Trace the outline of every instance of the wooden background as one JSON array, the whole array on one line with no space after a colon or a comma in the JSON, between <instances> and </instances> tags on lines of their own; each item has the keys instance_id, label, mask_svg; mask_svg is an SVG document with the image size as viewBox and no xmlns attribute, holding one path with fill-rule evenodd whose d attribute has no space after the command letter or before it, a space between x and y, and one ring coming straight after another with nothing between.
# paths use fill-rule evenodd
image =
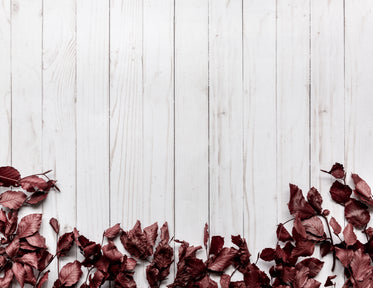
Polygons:
<instances>
[{"instance_id":1,"label":"wooden background","mask_svg":"<svg viewBox=\"0 0 373 288\"><path fill-rule=\"evenodd\" d=\"M0 0L0 165L14 165L24 175L51 169L63 192L51 194L42 207L32 210L44 212L43 232L53 250L56 239L46 221L52 216L59 219L65 232L75 226L90 238L99 242L103 230L118 222L128 229L139 219L146 225L167 220L172 234L193 244L201 244L204 224L209 222L212 234L230 235L239 233L247 238L254 262L260 249L275 244L275 225L290 218L287 208L289 181L298 185L306 191L312 186L319 188L325 200L324 206L332 210L335 217L343 222L343 210L331 203L328 191L332 180L318 170L327 169L336 161L344 163L349 172L359 172L368 182L373 183L373 37L373 2L368 0L65 0ZM138 287L147 287L142 266L137 273ZM329 262L320 277L322 282L331 274ZM56 269L53 265L51 278L55 277Z\"/></svg>"}]
</instances>

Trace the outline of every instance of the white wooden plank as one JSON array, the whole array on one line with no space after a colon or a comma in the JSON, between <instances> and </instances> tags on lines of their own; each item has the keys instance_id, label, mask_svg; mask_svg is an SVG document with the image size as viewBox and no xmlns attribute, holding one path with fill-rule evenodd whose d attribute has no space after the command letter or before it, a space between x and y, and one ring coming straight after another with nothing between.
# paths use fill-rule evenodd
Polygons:
<instances>
[{"instance_id":1,"label":"white wooden plank","mask_svg":"<svg viewBox=\"0 0 373 288\"><path fill-rule=\"evenodd\" d=\"M83 0L77 2L77 101L76 105L77 119L77 225L80 232L95 241L100 241L103 232L109 225L109 135L109 25L109 2L97 0Z\"/></svg>"},{"instance_id":2,"label":"white wooden plank","mask_svg":"<svg viewBox=\"0 0 373 288\"><path fill-rule=\"evenodd\" d=\"M143 5L143 148L143 169L144 173L143 192L143 209L140 216L146 226L157 220L160 225L167 220L170 230L170 235L174 235L174 72L174 0L162 0L158 1L144 0ZM173 279L173 271L171 271L170 279Z\"/></svg>"},{"instance_id":3,"label":"white wooden plank","mask_svg":"<svg viewBox=\"0 0 373 288\"><path fill-rule=\"evenodd\" d=\"M342 1L327 1L317 0L311 2L311 107L311 185L317 188L323 197L323 208L330 210L339 223L344 223L344 208L332 201L329 193L329 189L334 180L328 175L321 173L319 169L324 169L329 170L336 161L343 163L344 159L344 49L344 14ZM332 263L332 255L324 260L325 262L324 267L318 278L321 282L325 283L327 276L334 274L338 275L337 283L337 287L342 287L344 282L342 265L337 265L335 271L331 273ZM336 237L335 241L340 241Z\"/></svg>"},{"instance_id":4,"label":"white wooden plank","mask_svg":"<svg viewBox=\"0 0 373 288\"><path fill-rule=\"evenodd\" d=\"M67 232L71 232L76 225L76 111L75 107L76 75L76 61L75 9L76 5L75 0L60 1L50 0L45 0L43 4L43 166L45 170L53 169L51 176L58 180L58 185L62 192L50 193L48 200L43 206L43 216L46 222L53 216L59 220L61 227L60 235ZM51 251L55 251L57 236L49 225L42 232ZM52 286L54 279L58 278L58 271L57 259L50 266L49 282L48 286ZM59 268L71 261L70 257L60 261ZM76 255L73 250L70 255Z\"/></svg>"},{"instance_id":5,"label":"white wooden plank","mask_svg":"<svg viewBox=\"0 0 373 288\"><path fill-rule=\"evenodd\" d=\"M371 90L373 86L370 75L373 71L372 67L373 59L373 41L371 36L373 31L373 3L370 1L351 1L349 0L345 2L345 159L348 183L353 187L353 183L351 179L351 173L356 173L366 181L372 188L373 182L373 165L370 160L373 154L372 150L373 138L373 116L370 109L373 103L373 99L371 95ZM358 240L365 241L365 236L358 232ZM367 226L373 226L373 220Z\"/></svg>"},{"instance_id":6,"label":"white wooden plank","mask_svg":"<svg viewBox=\"0 0 373 288\"><path fill-rule=\"evenodd\" d=\"M110 98L111 124L110 128L111 172L111 224L123 223L125 229L131 227L142 214L142 201L144 176L143 171L143 125L142 72L142 1L124 1L111 0L110 35L110 69Z\"/></svg>"},{"instance_id":7,"label":"white wooden plank","mask_svg":"<svg viewBox=\"0 0 373 288\"><path fill-rule=\"evenodd\" d=\"M210 213L211 235L218 234L224 236L229 244L231 234L243 234L243 146L242 107L243 103L242 88L242 2L237 0L225 1L209 1L209 69L210 89L209 93L210 123Z\"/></svg>"},{"instance_id":8,"label":"white wooden plank","mask_svg":"<svg viewBox=\"0 0 373 288\"><path fill-rule=\"evenodd\" d=\"M272 247L276 241L275 231L277 222L276 161L276 1L266 1L256 0L243 2L243 26L244 46L243 55L244 115L244 194L245 198L244 217L244 230L252 255L257 255L264 247Z\"/></svg>"},{"instance_id":9,"label":"white wooden plank","mask_svg":"<svg viewBox=\"0 0 373 288\"><path fill-rule=\"evenodd\" d=\"M6 0L1 0L0 3L0 64L1 62L0 71L0 123L2 138L0 142L0 166L11 165L11 56L11 33L10 35L11 27L11 22L10 1Z\"/></svg>"},{"instance_id":10,"label":"white wooden plank","mask_svg":"<svg viewBox=\"0 0 373 288\"><path fill-rule=\"evenodd\" d=\"M208 1L192 0L176 1L175 12L175 134L175 238L185 240L196 245L201 245L203 238L203 227L208 221L208 176L208 90Z\"/></svg>"},{"instance_id":11,"label":"white wooden plank","mask_svg":"<svg viewBox=\"0 0 373 288\"><path fill-rule=\"evenodd\" d=\"M345 91L346 95L345 105L346 111L346 133L345 137L346 145L346 165L349 172L357 173L369 183L373 183L373 163L369 160L372 154L373 134L373 116L370 109L373 102L371 95L371 90L373 86L370 75L372 70L373 56L373 41L371 36L373 31L373 2L364 0L356 1L347 0L345 5L345 19L346 23L345 30L346 56L345 60L346 70L346 87Z\"/></svg>"},{"instance_id":12,"label":"white wooden plank","mask_svg":"<svg viewBox=\"0 0 373 288\"><path fill-rule=\"evenodd\" d=\"M122 1L112 0L110 6L110 116L110 154L111 220L111 225L121 223L124 230L131 229L137 219L144 220L144 209L149 208L143 205L143 200L147 194L144 189L144 182L151 180L144 177L144 165L149 165L143 162L144 152L143 128L144 124L143 101L143 63L142 59L143 39L143 17L143 1ZM148 285L145 275L146 264L142 263L136 267L135 280L139 287L144 287ZM122 245L118 243L123 252Z\"/></svg>"},{"instance_id":13,"label":"white wooden plank","mask_svg":"<svg viewBox=\"0 0 373 288\"><path fill-rule=\"evenodd\" d=\"M309 184L309 68L309 37L310 21L309 0L280 0L277 4L277 177L278 209L278 221L283 222L290 218L287 206L289 199L289 182L298 185L304 192L308 192Z\"/></svg>"},{"instance_id":14,"label":"white wooden plank","mask_svg":"<svg viewBox=\"0 0 373 288\"><path fill-rule=\"evenodd\" d=\"M42 168L42 147L41 143L42 137L42 69L41 65L42 61L42 0L20 0L18 1L12 1L12 56L11 54L12 62L12 161L14 166L21 170L21 174L25 175L41 172Z\"/></svg>"}]
</instances>

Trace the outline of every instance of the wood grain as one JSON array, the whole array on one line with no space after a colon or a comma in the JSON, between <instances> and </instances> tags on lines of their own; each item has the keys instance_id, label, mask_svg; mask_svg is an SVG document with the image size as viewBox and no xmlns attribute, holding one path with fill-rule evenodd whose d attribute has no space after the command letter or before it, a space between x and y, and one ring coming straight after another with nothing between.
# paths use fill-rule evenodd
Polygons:
<instances>
[{"instance_id":1,"label":"wood grain","mask_svg":"<svg viewBox=\"0 0 373 288\"><path fill-rule=\"evenodd\" d=\"M109 205L110 201L109 168L109 32L109 5L108 1L90 0L77 1L77 101L76 105L77 125L77 199L77 226L81 233L96 241L100 241L103 232L109 225Z\"/></svg>"},{"instance_id":2,"label":"wood grain","mask_svg":"<svg viewBox=\"0 0 373 288\"><path fill-rule=\"evenodd\" d=\"M278 222L285 222L290 216L286 205L289 199L289 182L297 185L306 192L308 192L310 171L309 170L309 147L310 143L309 130L309 101L310 84L309 80L310 72L310 17L309 0L280 0L277 4L277 101L277 177L278 209Z\"/></svg>"},{"instance_id":3,"label":"wood grain","mask_svg":"<svg viewBox=\"0 0 373 288\"><path fill-rule=\"evenodd\" d=\"M310 101L311 105L311 118L310 122L311 132L310 136L311 150L311 160L310 164L311 170L311 186L317 187L323 198L323 207L330 210L339 223L344 224L344 211L342 207L331 200L329 189L334 180L328 175L320 172L320 169L324 169L329 170L335 162L344 163L344 48L344 12L343 2L339 1L324 1L311 1L311 97ZM332 266L332 257L325 258L324 268L318 277L322 283L329 276ZM344 282L342 265L338 265L333 274L340 275L336 282L338 287L342 287ZM335 236L335 242L340 241Z\"/></svg>"},{"instance_id":4,"label":"wood grain","mask_svg":"<svg viewBox=\"0 0 373 288\"><path fill-rule=\"evenodd\" d=\"M237 0L227 1L209 1L209 90L210 100L209 104L210 114L210 188L210 217L211 235L219 234L226 237L228 243L231 234L243 234L243 127L242 108L243 104L242 81L242 20L241 16L242 2Z\"/></svg>"},{"instance_id":5,"label":"wood grain","mask_svg":"<svg viewBox=\"0 0 373 288\"><path fill-rule=\"evenodd\" d=\"M0 61L1 65L0 72L0 123L2 138L0 142L0 162L4 165L11 165L11 115L12 111L11 106L11 12L10 1L6 0L1 0L0 3Z\"/></svg>"},{"instance_id":6,"label":"wood grain","mask_svg":"<svg viewBox=\"0 0 373 288\"><path fill-rule=\"evenodd\" d=\"M244 161L244 194L245 198L244 217L244 234L247 239L252 255L256 255L265 247L269 247L276 242L276 235L272 232L276 229L277 221L276 150L276 1L262 1L243 1L243 89L244 93L243 112L244 137L243 141Z\"/></svg>"},{"instance_id":7,"label":"wood grain","mask_svg":"<svg viewBox=\"0 0 373 288\"><path fill-rule=\"evenodd\" d=\"M186 1L176 1L175 14L175 142L175 238L185 240L196 245L202 243L204 226L208 221L209 204L208 199L209 170L208 147L208 49L208 1Z\"/></svg>"},{"instance_id":8,"label":"wood grain","mask_svg":"<svg viewBox=\"0 0 373 288\"><path fill-rule=\"evenodd\" d=\"M53 169L53 179L58 179L58 183L61 193L53 192L43 206L44 219L47 223L52 216L60 220L61 229L60 234L71 232L77 223L76 214L76 122L76 7L74 0L63 1L45 0L43 6L43 135L43 169ZM47 241L47 245L54 251L56 246L57 236L48 224L44 230L44 235ZM50 266L49 282L47 286L53 286L53 279L56 279L58 271L57 261ZM70 258L62 258L60 262L59 267L70 261ZM70 256L75 256L76 250L70 252Z\"/></svg>"}]
</instances>

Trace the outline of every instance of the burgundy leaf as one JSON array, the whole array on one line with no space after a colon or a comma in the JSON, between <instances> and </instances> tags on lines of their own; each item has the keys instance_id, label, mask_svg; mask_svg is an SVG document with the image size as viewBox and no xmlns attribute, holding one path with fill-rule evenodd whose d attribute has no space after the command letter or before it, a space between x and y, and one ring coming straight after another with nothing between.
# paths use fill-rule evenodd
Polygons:
<instances>
[{"instance_id":1,"label":"burgundy leaf","mask_svg":"<svg viewBox=\"0 0 373 288\"><path fill-rule=\"evenodd\" d=\"M354 245L356 243L357 239L357 237L353 230L353 227L351 223L348 223L344 230L343 231L344 239L347 245L350 246Z\"/></svg>"},{"instance_id":2,"label":"burgundy leaf","mask_svg":"<svg viewBox=\"0 0 373 288\"><path fill-rule=\"evenodd\" d=\"M0 277L0 287L7 288L8 288L13 279L13 275L14 275L12 271L12 269L10 269L6 271L4 276L2 277Z\"/></svg>"},{"instance_id":3,"label":"burgundy leaf","mask_svg":"<svg viewBox=\"0 0 373 288\"><path fill-rule=\"evenodd\" d=\"M291 214L294 215L297 213L301 219L309 218L317 214L316 213L316 212L312 207L305 199L302 193L302 190L298 188L298 186L291 184L290 185L290 200L288 204L288 207Z\"/></svg>"},{"instance_id":4,"label":"burgundy leaf","mask_svg":"<svg viewBox=\"0 0 373 288\"><path fill-rule=\"evenodd\" d=\"M330 171L320 170L323 172L330 174L334 177L338 179L344 179L345 177L345 173L343 165L339 163L335 163L332 167Z\"/></svg>"},{"instance_id":5,"label":"burgundy leaf","mask_svg":"<svg viewBox=\"0 0 373 288\"><path fill-rule=\"evenodd\" d=\"M68 232L70 233L66 233L60 236L57 243L57 256L58 258L66 255L71 248L73 244L74 239L73 236L73 232Z\"/></svg>"},{"instance_id":6,"label":"burgundy leaf","mask_svg":"<svg viewBox=\"0 0 373 288\"><path fill-rule=\"evenodd\" d=\"M324 237L324 229L323 224L319 217L315 216L314 217L307 219L303 220L302 223L305 228L306 232L313 235L313 236L320 237L320 238Z\"/></svg>"},{"instance_id":7,"label":"burgundy leaf","mask_svg":"<svg viewBox=\"0 0 373 288\"><path fill-rule=\"evenodd\" d=\"M287 230L282 223L280 223L277 228L276 232L278 240L284 242L288 241L292 241L293 239L289 232Z\"/></svg>"},{"instance_id":8,"label":"burgundy leaf","mask_svg":"<svg viewBox=\"0 0 373 288\"><path fill-rule=\"evenodd\" d=\"M264 260L265 261L273 261L275 259L276 253L275 249L271 248L265 248L265 250L264 248L260 254L260 258Z\"/></svg>"},{"instance_id":9,"label":"burgundy leaf","mask_svg":"<svg viewBox=\"0 0 373 288\"><path fill-rule=\"evenodd\" d=\"M19 257L18 261L24 264L27 264L36 269L38 268L38 258L36 254L37 253L26 253L28 254L24 254L20 259Z\"/></svg>"},{"instance_id":10,"label":"burgundy leaf","mask_svg":"<svg viewBox=\"0 0 373 288\"><path fill-rule=\"evenodd\" d=\"M295 270L300 270L303 268L309 269L309 272L308 277L312 278L316 276L321 270L324 264L325 263L316 258L312 257L311 258L307 258L303 260L296 264L295 268L297 269Z\"/></svg>"},{"instance_id":11,"label":"burgundy leaf","mask_svg":"<svg viewBox=\"0 0 373 288\"><path fill-rule=\"evenodd\" d=\"M102 247L103 254L110 260L116 262L122 262L123 258L123 254L118 250L115 244L111 241L108 241L110 242L106 245Z\"/></svg>"},{"instance_id":12,"label":"burgundy leaf","mask_svg":"<svg viewBox=\"0 0 373 288\"><path fill-rule=\"evenodd\" d=\"M18 183L21 178L21 176L19 172L15 168L8 166L4 166L6 167L0 167L0 186L8 187L13 186L19 186Z\"/></svg>"},{"instance_id":13,"label":"burgundy leaf","mask_svg":"<svg viewBox=\"0 0 373 288\"><path fill-rule=\"evenodd\" d=\"M366 198L370 199L372 198L371 189L367 183L361 178L360 178L358 174L352 174L351 177L353 179L355 186L356 192L357 190L358 194Z\"/></svg>"},{"instance_id":14,"label":"burgundy leaf","mask_svg":"<svg viewBox=\"0 0 373 288\"><path fill-rule=\"evenodd\" d=\"M108 228L104 233L104 236L110 239L113 239L118 236L121 230L120 225L118 222L117 224L116 224L112 227Z\"/></svg>"},{"instance_id":15,"label":"burgundy leaf","mask_svg":"<svg viewBox=\"0 0 373 288\"><path fill-rule=\"evenodd\" d=\"M22 264L17 262L15 262L12 267L12 271L14 275L21 287L24 287L26 272Z\"/></svg>"},{"instance_id":16,"label":"burgundy leaf","mask_svg":"<svg viewBox=\"0 0 373 288\"><path fill-rule=\"evenodd\" d=\"M34 234L39 230L41 223L42 218L42 214L31 214L22 218L18 226L18 230L17 232L19 237L22 238L27 237Z\"/></svg>"},{"instance_id":17,"label":"burgundy leaf","mask_svg":"<svg viewBox=\"0 0 373 288\"><path fill-rule=\"evenodd\" d=\"M209 228L207 223L205 223L204 232L204 246L207 251L207 245L209 237Z\"/></svg>"},{"instance_id":18,"label":"burgundy leaf","mask_svg":"<svg viewBox=\"0 0 373 288\"><path fill-rule=\"evenodd\" d=\"M209 254L210 255L216 255L220 252L223 247L224 243L224 238L220 236L213 236L211 239Z\"/></svg>"},{"instance_id":19,"label":"burgundy leaf","mask_svg":"<svg viewBox=\"0 0 373 288\"><path fill-rule=\"evenodd\" d=\"M74 261L74 262L66 264L61 270L59 274L59 279L62 285L67 286L72 286L77 283L82 275L81 264L80 262L76 261Z\"/></svg>"},{"instance_id":20,"label":"burgundy leaf","mask_svg":"<svg viewBox=\"0 0 373 288\"><path fill-rule=\"evenodd\" d=\"M338 223L334 217L331 217L330 222L329 222L331 227L332 227L334 234L337 235L341 233L342 229L340 225Z\"/></svg>"},{"instance_id":21,"label":"burgundy leaf","mask_svg":"<svg viewBox=\"0 0 373 288\"><path fill-rule=\"evenodd\" d=\"M347 185L345 185L339 182L340 181L335 181L332 185L330 189L330 193L333 200L338 203L342 205L350 200L350 195L351 197L352 192L351 188Z\"/></svg>"},{"instance_id":22,"label":"burgundy leaf","mask_svg":"<svg viewBox=\"0 0 373 288\"><path fill-rule=\"evenodd\" d=\"M354 256L351 261L351 264L350 264L352 272L353 272L354 280L359 281L363 281L367 279L372 276L373 270L372 271L373 267L370 264L370 258L368 254L363 253L361 249L358 250L354 252Z\"/></svg>"},{"instance_id":23,"label":"burgundy leaf","mask_svg":"<svg viewBox=\"0 0 373 288\"><path fill-rule=\"evenodd\" d=\"M48 183L43 179L35 175L31 175L33 176L28 176L20 180L20 183L23 189L29 192L43 191L47 189L48 185Z\"/></svg>"},{"instance_id":24,"label":"burgundy leaf","mask_svg":"<svg viewBox=\"0 0 373 288\"><path fill-rule=\"evenodd\" d=\"M354 253L354 251L349 249L344 249L337 247L335 247L335 250L336 256L340 261L342 265L346 268L348 268L353 257Z\"/></svg>"},{"instance_id":25,"label":"burgundy leaf","mask_svg":"<svg viewBox=\"0 0 373 288\"><path fill-rule=\"evenodd\" d=\"M58 233L59 235L60 227L58 220L54 218L51 218L49 222L49 223L57 235Z\"/></svg>"},{"instance_id":26,"label":"burgundy leaf","mask_svg":"<svg viewBox=\"0 0 373 288\"><path fill-rule=\"evenodd\" d=\"M39 203L46 199L48 195L48 193L40 192L35 192L37 193L33 193L31 196L26 202L31 205L34 205Z\"/></svg>"},{"instance_id":27,"label":"burgundy leaf","mask_svg":"<svg viewBox=\"0 0 373 288\"><path fill-rule=\"evenodd\" d=\"M370 215L366 205L356 200L351 198L345 205L345 216L348 222L350 223L354 226L358 228L365 226L370 220Z\"/></svg>"},{"instance_id":28,"label":"burgundy leaf","mask_svg":"<svg viewBox=\"0 0 373 288\"><path fill-rule=\"evenodd\" d=\"M17 210L22 206L25 201L27 197L26 194L20 191L6 191L0 195L0 204L7 208Z\"/></svg>"},{"instance_id":29,"label":"burgundy leaf","mask_svg":"<svg viewBox=\"0 0 373 288\"><path fill-rule=\"evenodd\" d=\"M45 238L38 233L35 233L35 234L26 238L26 241L32 246L40 248L46 248L45 242Z\"/></svg>"},{"instance_id":30,"label":"burgundy leaf","mask_svg":"<svg viewBox=\"0 0 373 288\"><path fill-rule=\"evenodd\" d=\"M336 275L331 275L333 276L328 276L326 281L324 285L324 287L334 286L334 284L331 280L335 279L336 277Z\"/></svg>"},{"instance_id":31,"label":"burgundy leaf","mask_svg":"<svg viewBox=\"0 0 373 288\"><path fill-rule=\"evenodd\" d=\"M307 199L309 203L315 210L318 214L320 214L322 210L322 204L323 200L321 195L317 190L316 188L312 187L309 191L307 195Z\"/></svg>"},{"instance_id":32,"label":"burgundy leaf","mask_svg":"<svg viewBox=\"0 0 373 288\"><path fill-rule=\"evenodd\" d=\"M168 244L169 240L169 233L168 224L166 221L162 226L160 230L161 230L161 243L164 245Z\"/></svg>"},{"instance_id":33,"label":"burgundy leaf","mask_svg":"<svg viewBox=\"0 0 373 288\"><path fill-rule=\"evenodd\" d=\"M49 271L45 272L41 278L39 280L37 284L36 288L41 288L43 285L48 279Z\"/></svg>"},{"instance_id":34,"label":"burgundy leaf","mask_svg":"<svg viewBox=\"0 0 373 288\"><path fill-rule=\"evenodd\" d=\"M218 272L222 272L231 264L234 257L235 257L236 253L235 249L231 248L223 248L216 256L216 257L209 259L213 261L209 261L207 268L212 271Z\"/></svg>"}]
</instances>

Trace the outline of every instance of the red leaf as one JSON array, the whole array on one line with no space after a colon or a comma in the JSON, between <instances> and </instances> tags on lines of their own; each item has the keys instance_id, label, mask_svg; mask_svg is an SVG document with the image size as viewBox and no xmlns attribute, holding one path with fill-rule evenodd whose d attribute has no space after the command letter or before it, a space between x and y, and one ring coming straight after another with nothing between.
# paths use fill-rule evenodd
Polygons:
<instances>
[{"instance_id":1,"label":"red leaf","mask_svg":"<svg viewBox=\"0 0 373 288\"><path fill-rule=\"evenodd\" d=\"M21 185L23 189L29 192L43 191L47 189L48 187L48 183L43 179L35 175L31 175L33 176L28 176L20 180Z\"/></svg>"},{"instance_id":2,"label":"red leaf","mask_svg":"<svg viewBox=\"0 0 373 288\"><path fill-rule=\"evenodd\" d=\"M12 269L10 269L6 271L4 276L1 278L0 279L0 287L7 288L8 288L13 279L13 274Z\"/></svg>"},{"instance_id":3,"label":"red leaf","mask_svg":"<svg viewBox=\"0 0 373 288\"><path fill-rule=\"evenodd\" d=\"M335 235L337 235L341 233L342 229L340 225L338 223L334 217L331 217L330 222L329 222L331 227L332 227L333 230Z\"/></svg>"},{"instance_id":4,"label":"red leaf","mask_svg":"<svg viewBox=\"0 0 373 288\"><path fill-rule=\"evenodd\" d=\"M7 208L17 210L22 206L25 201L27 197L26 194L20 191L6 191L0 195L0 204Z\"/></svg>"},{"instance_id":5,"label":"red leaf","mask_svg":"<svg viewBox=\"0 0 373 288\"><path fill-rule=\"evenodd\" d=\"M330 189L330 193L333 200L338 203L343 205L345 203L349 200L352 193L352 191L350 187L339 182L340 181L335 181L332 185Z\"/></svg>"},{"instance_id":6,"label":"red leaf","mask_svg":"<svg viewBox=\"0 0 373 288\"><path fill-rule=\"evenodd\" d=\"M18 183L21 178L21 176L19 172L15 168L8 166L4 166L6 167L0 167L0 186L8 187L13 186L19 186Z\"/></svg>"},{"instance_id":7,"label":"red leaf","mask_svg":"<svg viewBox=\"0 0 373 288\"><path fill-rule=\"evenodd\" d=\"M7 255L12 258L13 257L17 254L20 247L20 245L19 238L17 237L12 240L12 241L5 249Z\"/></svg>"},{"instance_id":8,"label":"red leaf","mask_svg":"<svg viewBox=\"0 0 373 288\"><path fill-rule=\"evenodd\" d=\"M113 239L118 236L121 230L120 225L118 222L117 224L112 227L108 228L104 233L104 236L110 239Z\"/></svg>"},{"instance_id":9,"label":"red leaf","mask_svg":"<svg viewBox=\"0 0 373 288\"><path fill-rule=\"evenodd\" d=\"M277 228L276 232L278 240L284 242L293 240L292 236L290 234L287 230L282 223L280 223Z\"/></svg>"},{"instance_id":10,"label":"red leaf","mask_svg":"<svg viewBox=\"0 0 373 288\"><path fill-rule=\"evenodd\" d=\"M220 236L213 236L211 240L210 248L209 253L209 255L216 255L220 252L223 247L224 243L224 238Z\"/></svg>"},{"instance_id":11,"label":"red leaf","mask_svg":"<svg viewBox=\"0 0 373 288\"><path fill-rule=\"evenodd\" d=\"M264 260L265 261L273 261L275 258L276 253L275 249L271 248L266 248L264 249L263 249L260 255L260 258Z\"/></svg>"},{"instance_id":12,"label":"red leaf","mask_svg":"<svg viewBox=\"0 0 373 288\"><path fill-rule=\"evenodd\" d=\"M348 268L353 257L354 253L354 251L349 249L344 249L337 247L335 247L335 250L336 256L340 261L342 265L346 268Z\"/></svg>"},{"instance_id":13,"label":"red leaf","mask_svg":"<svg viewBox=\"0 0 373 288\"><path fill-rule=\"evenodd\" d=\"M290 200L288 204L288 207L291 214L294 215L297 213L301 219L309 218L317 214L316 213L316 212L312 207L305 199L302 193L301 189L299 189L297 185L290 184Z\"/></svg>"},{"instance_id":14,"label":"red leaf","mask_svg":"<svg viewBox=\"0 0 373 288\"><path fill-rule=\"evenodd\" d=\"M34 234L39 230L41 223L42 218L42 214L31 214L22 218L18 226L18 230L17 233L20 238L24 238Z\"/></svg>"},{"instance_id":15,"label":"red leaf","mask_svg":"<svg viewBox=\"0 0 373 288\"><path fill-rule=\"evenodd\" d=\"M345 216L348 222L350 223L354 226L358 228L365 226L370 220L370 215L366 205L356 200L351 198L345 205Z\"/></svg>"},{"instance_id":16,"label":"red leaf","mask_svg":"<svg viewBox=\"0 0 373 288\"><path fill-rule=\"evenodd\" d=\"M26 253L28 254L24 254L21 258L18 259L21 263L30 265L30 266L35 268L36 270L38 267L38 258L36 254L37 253Z\"/></svg>"},{"instance_id":17,"label":"red leaf","mask_svg":"<svg viewBox=\"0 0 373 288\"><path fill-rule=\"evenodd\" d=\"M363 253L361 249L360 249L356 251L355 251L350 265L351 267L352 273L353 271L354 280L359 281L363 281L369 278L373 273L372 269L373 269L370 264L370 258L368 254Z\"/></svg>"},{"instance_id":18,"label":"red leaf","mask_svg":"<svg viewBox=\"0 0 373 288\"><path fill-rule=\"evenodd\" d=\"M334 177L338 179L344 179L345 177L345 173L343 165L339 163L335 163L332 167L330 171L320 170L323 172L330 174Z\"/></svg>"},{"instance_id":19,"label":"red leaf","mask_svg":"<svg viewBox=\"0 0 373 288\"><path fill-rule=\"evenodd\" d=\"M303 267L307 269L308 267L309 271L308 277L312 278L316 276L321 270L324 264L324 262L319 260L319 259L312 257L311 258L307 258L303 260L296 264L295 268L297 269L295 270L301 270L302 268Z\"/></svg>"},{"instance_id":20,"label":"red leaf","mask_svg":"<svg viewBox=\"0 0 373 288\"><path fill-rule=\"evenodd\" d=\"M43 275L39 280L37 284L36 288L41 288L44 283L48 280L49 271L47 271L47 272L43 274Z\"/></svg>"},{"instance_id":21,"label":"red leaf","mask_svg":"<svg viewBox=\"0 0 373 288\"><path fill-rule=\"evenodd\" d=\"M144 233L147 240L147 246L150 256L153 252L153 250L157 236L158 226L157 222L145 228L144 229Z\"/></svg>"},{"instance_id":22,"label":"red leaf","mask_svg":"<svg viewBox=\"0 0 373 288\"><path fill-rule=\"evenodd\" d=\"M324 285L324 287L334 286L334 284L331 280L335 279L336 277L336 275L331 275L333 276L328 276L326 281Z\"/></svg>"},{"instance_id":23,"label":"red leaf","mask_svg":"<svg viewBox=\"0 0 373 288\"><path fill-rule=\"evenodd\" d=\"M343 231L344 239L347 245L350 246L354 245L356 243L357 239L357 237L353 230L353 227L351 223L348 223L344 230Z\"/></svg>"},{"instance_id":24,"label":"red leaf","mask_svg":"<svg viewBox=\"0 0 373 288\"><path fill-rule=\"evenodd\" d=\"M207 267L209 270L217 272L222 272L232 263L232 259L235 257L236 253L235 249L231 248L223 248L217 255L216 257L212 258Z\"/></svg>"},{"instance_id":25,"label":"red leaf","mask_svg":"<svg viewBox=\"0 0 373 288\"><path fill-rule=\"evenodd\" d=\"M320 238L324 237L324 229L323 224L319 217L315 216L314 217L307 219L303 220L302 223L305 228L306 232ZM316 240L318 239L314 239L312 240Z\"/></svg>"},{"instance_id":26,"label":"red leaf","mask_svg":"<svg viewBox=\"0 0 373 288\"><path fill-rule=\"evenodd\" d=\"M73 232L68 232L70 233L66 233L60 236L57 243L57 256L58 258L66 255L71 248L73 244L74 239L73 236Z\"/></svg>"},{"instance_id":27,"label":"red leaf","mask_svg":"<svg viewBox=\"0 0 373 288\"><path fill-rule=\"evenodd\" d=\"M116 262L122 262L123 258L123 254L118 250L115 244L111 241L108 241L110 242L106 245L102 247L103 254L110 260Z\"/></svg>"},{"instance_id":28,"label":"red leaf","mask_svg":"<svg viewBox=\"0 0 373 288\"><path fill-rule=\"evenodd\" d=\"M42 248L46 248L45 242L45 238L38 233L35 233L35 234L26 238L26 241L31 245L35 247Z\"/></svg>"},{"instance_id":29,"label":"red leaf","mask_svg":"<svg viewBox=\"0 0 373 288\"><path fill-rule=\"evenodd\" d=\"M161 230L161 243L164 245L168 244L169 240L169 233L168 224L166 221L162 226L160 230Z\"/></svg>"},{"instance_id":30,"label":"red leaf","mask_svg":"<svg viewBox=\"0 0 373 288\"><path fill-rule=\"evenodd\" d=\"M322 204L323 200L321 195L317 190L316 188L312 187L309 191L307 195L307 199L311 206L316 210L318 214L320 214L322 210Z\"/></svg>"},{"instance_id":31,"label":"red leaf","mask_svg":"<svg viewBox=\"0 0 373 288\"><path fill-rule=\"evenodd\" d=\"M74 262L66 264L61 270L59 274L59 279L62 285L67 286L72 286L78 282L83 273L82 272L81 267L81 263L77 261L74 261Z\"/></svg>"},{"instance_id":32,"label":"red leaf","mask_svg":"<svg viewBox=\"0 0 373 288\"><path fill-rule=\"evenodd\" d=\"M27 201L28 204L33 205L37 204L42 201L46 199L48 195L48 193L40 192L36 192L31 195L31 196Z\"/></svg>"},{"instance_id":33,"label":"red leaf","mask_svg":"<svg viewBox=\"0 0 373 288\"><path fill-rule=\"evenodd\" d=\"M361 196L370 199L372 199L371 189L367 183L361 178L360 178L358 174L352 174L351 176L354 182L356 191Z\"/></svg>"},{"instance_id":34,"label":"red leaf","mask_svg":"<svg viewBox=\"0 0 373 288\"><path fill-rule=\"evenodd\" d=\"M21 287L24 287L25 278L26 274L26 272L22 264L17 262L14 262L12 267L12 271L14 275Z\"/></svg>"},{"instance_id":35,"label":"red leaf","mask_svg":"<svg viewBox=\"0 0 373 288\"><path fill-rule=\"evenodd\" d=\"M207 223L205 223L204 232L204 244L206 251L207 249L207 245L209 237L209 231L208 227L209 228Z\"/></svg>"},{"instance_id":36,"label":"red leaf","mask_svg":"<svg viewBox=\"0 0 373 288\"><path fill-rule=\"evenodd\" d=\"M54 218L51 218L49 222L49 223L57 235L58 233L59 235L60 227L58 220Z\"/></svg>"}]
</instances>

